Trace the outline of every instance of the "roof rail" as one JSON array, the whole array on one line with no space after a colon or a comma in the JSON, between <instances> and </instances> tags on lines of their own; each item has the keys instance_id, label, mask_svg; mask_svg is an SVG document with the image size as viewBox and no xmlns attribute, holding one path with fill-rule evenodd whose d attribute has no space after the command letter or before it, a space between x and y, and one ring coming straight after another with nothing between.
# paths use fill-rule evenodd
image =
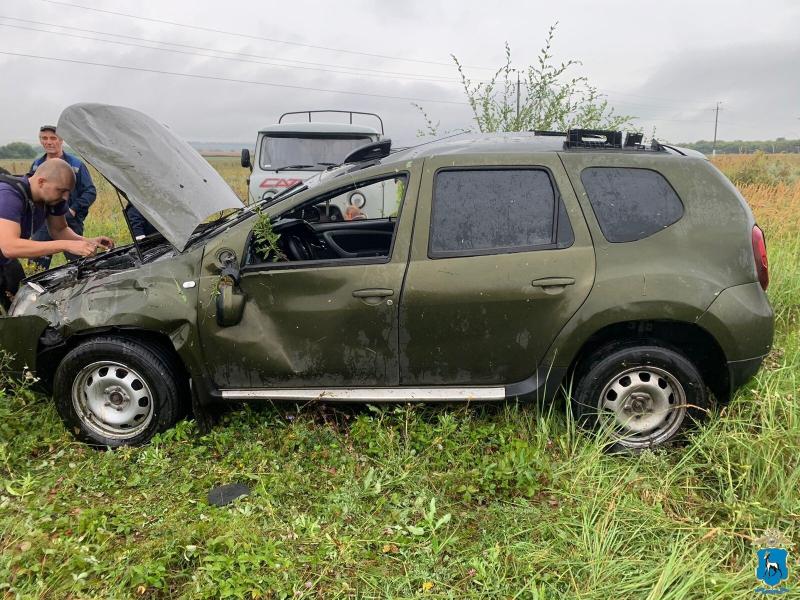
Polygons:
<instances>
[{"instance_id":1,"label":"roof rail","mask_svg":"<svg viewBox=\"0 0 800 600\"><path fill-rule=\"evenodd\" d=\"M565 132L546 130L533 130L534 135L538 136L555 137L564 137L568 134Z\"/></svg>"},{"instance_id":2,"label":"roof rail","mask_svg":"<svg viewBox=\"0 0 800 600\"><path fill-rule=\"evenodd\" d=\"M355 111L333 110L311 110L307 111L302 111L288 112L281 115L278 121L279 125L281 123L283 118L292 115L308 115L308 122L312 122L312 114L325 113L332 113L349 115L349 123L353 125L353 115L358 115L374 117L380 124L381 135L385 134L383 121L379 115L372 113Z\"/></svg>"}]
</instances>

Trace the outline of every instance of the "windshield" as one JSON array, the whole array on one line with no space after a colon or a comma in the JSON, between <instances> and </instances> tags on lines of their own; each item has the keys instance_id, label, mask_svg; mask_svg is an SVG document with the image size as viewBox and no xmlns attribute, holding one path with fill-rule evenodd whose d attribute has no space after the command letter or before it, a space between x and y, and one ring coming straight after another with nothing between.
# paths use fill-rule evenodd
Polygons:
<instances>
[{"instance_id":1,"label":"windshield","mask_svg":"<svg viewBox=\"0 0 800 600\"><path fill-rule=\"evenodd\" d=\"M252 204L228 211L224 211L220 213L213 219L200 225L194 230L193 234L188 243L187 247L207 238L212 234L219 233L228 226L237 223L246 218L255 211L265 208L307 189L307 186L299 182L285 190L276 196L271 198L267 198Z\"/></svg>"},{"instance_id":2,"label":"windshield","mask_svg":"<svg viewBox=\"0 0 800 600\"><path fill-rule=\"evenodd\" d=\"M261 144L259 161L261 169L268 170L274 170L291 168L291 170L323 170L329 166L341 164L347 155L355 149L373 141L373 138L366 134L348 135L339 134L335 135L298 135L294 134L287 136L264 135Z\"/></svg>"}]
</instances>

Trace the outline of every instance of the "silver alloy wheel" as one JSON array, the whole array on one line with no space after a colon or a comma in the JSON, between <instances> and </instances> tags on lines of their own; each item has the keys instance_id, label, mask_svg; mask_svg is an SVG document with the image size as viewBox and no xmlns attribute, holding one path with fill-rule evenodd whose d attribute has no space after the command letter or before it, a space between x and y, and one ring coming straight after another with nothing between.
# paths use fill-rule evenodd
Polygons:
<instances>
[{"instance_id":1,"label":"silver alloy wheel","mask_svg":"<svg viewBox=\"0 0 800 600\"><path fill-rule=\"evenodd\" d=\"M614 437L620 445L631 448L646 448L660 444L671 438L681 426L687 411L686 395L682 385L673 375L662 369L651 366L641 366L623 370L612 377L604 387L598 401L598 411L606 425L611 427Z\"/></svg>"},{"instance_id":2,"label":"silver alloy wheel","mask_svg":"<svg viewBox=\"0 0 800 600\"><path fill-rule=\"evenodd\" d=\"M147 428L153 417L153 397L149 386L146 381L139 373L122 363L111 361L97 361L86 366L77 374L72 387L72 400L73 406L81 422L94 432L104 437L116 439L128 439L134 437Z\"/></svg>"}]
</instances>

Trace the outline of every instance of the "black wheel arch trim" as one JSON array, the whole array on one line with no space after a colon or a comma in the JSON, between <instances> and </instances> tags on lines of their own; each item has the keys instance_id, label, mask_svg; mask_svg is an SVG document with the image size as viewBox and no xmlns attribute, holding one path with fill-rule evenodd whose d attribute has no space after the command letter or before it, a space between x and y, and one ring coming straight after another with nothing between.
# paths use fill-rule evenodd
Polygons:
<instances>
[{"instance_id":1,"label":"black wheel arch trim","mask_svg":"<svg viewBox=\"0 0 800 600\"><path fill-rule=\"evenodd\" d=\"M186 340L180 345L175 345L175 336L179 334L181 326L171 333L132 326L120 326L114 325L77 331L67 336L52 327L46 328L39 338L35 374L40 378L45 390L51 390L56 368L67 353L83 341L95 337L111 334L127 337L145 344L156 344L169 351L174 353L188 377L193 381L203 378L203 372L198 358L194 357Z\"/></svg>"}]
</instances>

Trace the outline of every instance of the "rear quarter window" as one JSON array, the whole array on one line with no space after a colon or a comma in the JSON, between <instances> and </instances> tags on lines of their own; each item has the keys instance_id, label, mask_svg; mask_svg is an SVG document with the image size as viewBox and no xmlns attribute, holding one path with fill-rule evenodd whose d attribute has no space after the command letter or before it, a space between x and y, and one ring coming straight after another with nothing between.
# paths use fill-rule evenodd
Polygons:
<instances>
[{"instance_id":1,"label":"rear quarter window","mask_svg":"<svg viewBox=\"0 0 800 600\"><path fill-rule=\"evenodd\" d=\"M676 222L683 216L684 208L680 199L666 179L659 173L650 169L603 167L592 167L582 170L581 180L604 237L610 242L629 242L643 239L668 227Z\"/></svg>"}]
</instances>

